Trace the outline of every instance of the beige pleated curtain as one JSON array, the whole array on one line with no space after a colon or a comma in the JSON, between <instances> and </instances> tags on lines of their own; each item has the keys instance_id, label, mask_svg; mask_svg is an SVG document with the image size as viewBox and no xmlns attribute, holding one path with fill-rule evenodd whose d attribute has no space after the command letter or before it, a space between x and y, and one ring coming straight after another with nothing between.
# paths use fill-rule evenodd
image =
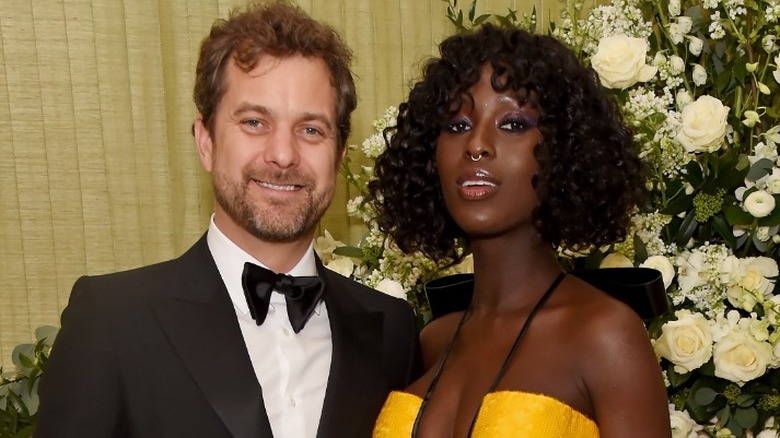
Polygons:
<instances>
[{"instance_id":1,"label":"beige pleated curtain","mask_svg":"<svg viewBox=\"0 0 780 438\"><path fill-rule=\"evenodd\" d=\"M46 324L57 325L74 281L82 275L126 269L175 257L188 247L204 232L212 207L211 186L197 159L190 131L194 114L191 93L198 47L213 21L246 1L229 0L0 0L0 366L9 367L11 350L19 343L32 341L35 327ZM424 58L435 52L437 42L455 30L445 18L446 2L439 0L299 0L299 4L312 15L337 27L355 52L359 105L353 117L354 131L349 143L358 144L371 132L371 123L387 106L400 103ZM344 241L357 242L362 230L349 222L344 212L349 188L342 182L333 204L320 226ZM559 6L555 0L479 0L478 11L505 12L508 6L526 12L535 7L544 23Z\"/></svg>"}]
</instances>

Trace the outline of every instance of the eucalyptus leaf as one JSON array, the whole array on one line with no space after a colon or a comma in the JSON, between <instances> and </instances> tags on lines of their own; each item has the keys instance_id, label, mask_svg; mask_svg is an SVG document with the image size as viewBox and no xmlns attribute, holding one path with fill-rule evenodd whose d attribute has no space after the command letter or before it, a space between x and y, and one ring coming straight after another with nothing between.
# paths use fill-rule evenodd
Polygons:
<instances>
[{"instance_id":1,"label":"eucalyptus leaf","mask_svg":"<svg viewBox=\"0 0 780 438\"><path fill-rule=\"evenodd\" d=\"M758 413L755 408L751 407L746 409L737 408L734 414L734 420L741 426L746 429L753 428L751 427L755 426L758 418Z\"/></svg>"},{"instance_id":2,"label":"eucalyptus leaf","mask_svg":"<svg viewBox=\"0 0 780 438\"><path fill-rule=\"evenodd\" d=\"M774 166L774 161L767 158L762 158L751 165L745 179L752 181L756 181L762 177L767 175L771 173Z\"/></svg>"},{"instance_id":3,"label":"eucalyptus leaf","mask_svg":"<svg viewBox=\"0 0 780 438\"><path fill-rule=\"evenodd\" d=\"M706 406L712 403L718 395L718 392L708 387L700 387L696 392L694 396L696 403L702 406Z\"/></svg>"}]
</instances>

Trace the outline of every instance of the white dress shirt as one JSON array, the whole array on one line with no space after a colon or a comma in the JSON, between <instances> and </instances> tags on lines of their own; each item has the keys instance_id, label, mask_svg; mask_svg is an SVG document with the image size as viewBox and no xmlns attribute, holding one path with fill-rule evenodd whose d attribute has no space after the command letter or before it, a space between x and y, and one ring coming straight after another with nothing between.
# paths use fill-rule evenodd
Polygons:
<instances>
[{"instance_id":1,"label":"white dress shirt","mask_svg":"<svg viewBox=\"0 0 780 438\"><path fill-rule=\"evenodd\" d=\"M212 216L207 235L208 246L233 303L237 317L257 379L261 386L266 409L274 438L315 438L319 424L332 356L332 338L327 311L323 301L317 306L314 313L303 329L296 335L288 320L285 297L274 290L271 296L267 318L259 327L251 316L244 294L241 279L245 261L266 267L227 238L217 227ZM294 276L317 276L313 247L311 245L304 256L288 274Z\"/></svg>"}]
</instances>

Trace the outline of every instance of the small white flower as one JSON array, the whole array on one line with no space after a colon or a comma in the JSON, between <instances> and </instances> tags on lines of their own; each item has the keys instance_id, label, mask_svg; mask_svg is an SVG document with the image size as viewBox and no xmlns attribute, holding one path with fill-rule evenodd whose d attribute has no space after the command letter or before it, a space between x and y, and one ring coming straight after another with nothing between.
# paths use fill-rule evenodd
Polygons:
<instances>
[{"instance_id":1,"label":"small white flower","mask_svg":"<svg viewBox=\"0 0 780 438\"><path fill-rule=\"evenodd\" d=\"M704 67L699 64L695 64L693 68L692 78L695 85L700 86L704 85L707 80L707 73Z\"/></svg>"},{"instance_id":2,"label":"small white flower","mask_svg":"<svg viewBox=\"0 0 780 438\"><path fill-rule=\"evenodd\" d=\"M684 60L680 57L676 55L672 55L669 59L670 73L674 75L679 75L683 73L685 69L685 64Z\"/></svg>"},{"instance_id":3,"label":"small white flower","mask_svg":"<svg viewBox=\"0 0 780 438\"><path fill-rule=\"evenodd\" d=\"M669 259L662 255L655 255L647 258L640 266L656 269L661 273L665 289L668 289L672 282L675 275L675 271L674 267Z\"/></svg>"},{"instance_id":4,"label":"small white flower","mask_svg":"<svg viewBox=\"0 0 780 438\"><path fill-rule=\"evenodd\" d=\"M341 256L337 256L324 266L329 269L345 277L350 277L353 271L355 266L353 261L348 257Z\"/></svg>"},{"instance_id":5,"label":"small white flower","mask_svg":"<svg viewBox=\"0 0 780 438\"><path fill-rule=\"evenodd\" d=\"M688 48L691 54L698 57L701 53L703 48L703 40L697 37L692 36L688 36Z\"/></svg>"},{"instance_id":6,"label":"small white flower","mask_svg":"<svg viewBox=\"0 0 780 438\"><path fill-rule=\"evenodd\" d=\"M780 168L774 167L771 174L766 178L765 182L767 191L772 194L780 194Z\"/></svg>"},{"instance_id":7,"label":"small white flower","mask_svg":"<svg viewBox=\"0 0 780 438\"><path fill-rule=\"evenodd\" d=\"M698 434L697 432L702 429L702 426L698 425L690 416L686 410L680 411L676 410L673 404L669 404L670 421L672 432L672 438L697 438Z\"/></svg>"},{"instance_id":8,"label":"small white flower","mask_svg":"<svg viewBox=\"0 0 780 438\"><path fill-rule=\"evenodd\" d=\"M693 102L693 99L690 93L686 89L681 89L676 93L675 98L675 102L678 109L683 109L689 104Z\"/></svg>"},{"instance_id":9,"label":"small white flower","mask_svg":"<svg viewBox=\"0 0 780 438\"><path fill-rule=\"evenodd\" d=\"M682 33L687 35L691 30L692 29L693 21L691 17L685 16L678 16L676 19Z\"/></svg>"},{"instance_id":10,"label":"small white flower","mask_svg":"<svg viewBox=\"0 0 780 438\"><path fill-rule=\"evenodd\" d=\"M681 31L681 26L677 23L670 23L669 26L669 37L671 41L675 44L681 44L685 37L685 32Z\"/></svg>"},{"instance_id":11,"label":"small white flower","mask_svg":"<svg viewBox=\"0 0 780 438\"><path fill-rule=\"evenodd\" d=\"M775 208L775 200L773 196L764 190L756 190L748 195L744 202L744 209L753 216L757 218L767 217Z\"/></svg>"},{"instance_id":12,"label":"small white flower","mask_svg":"<svg viewBox=\"0 0 780 438\"><path fill-rule=\"evenodd\" d=\"M680 14L681 12L681 0L671 0L669 1L668 10L670 15L672 16L676 16Z\"/></svg>"},{"instance_id":13,"label":"small white flower","mask_svg":"<svg viewBox=\"0 0 780 438\"><path fill-rule=\"evenodd\" d=\"M780 83L780 54L779 54L774 58L775 68L775 69L772 74L776 82Z\"/></svg>"},{"instance_id":14,"label":"small white flower","mask_svg":"<svg viewBox=\"0 0 780 438\"><path fill-rule=\"evenodd\" d=\"M768 86L760 82L758 82L758 86L759 90L762 94L767 95L771 94L771 91Z\"/></svg>"},{"instance_id":15,"label":"small white flower","mask_svg":"<svg viewBox=\"0 0 780 438\"><path fill-rule=\"evenodd\" d=\"M405 300L406 298L406 293L402 285L397 281L391 279L385 278L380 281L376 286L375 289L388 295Z\"/></svg>"},{"instance_id":16,"label":"small white flower","mask_svg":"<svg viewBox=\"0 0 780 438\"><path fill-rule=\"evenodd\" d=\"M748 110L743 113L744 118L742 121L743 124L748 127L752 127L760 121L760 115L756 111Z\"/></svg>"}]
</instances>

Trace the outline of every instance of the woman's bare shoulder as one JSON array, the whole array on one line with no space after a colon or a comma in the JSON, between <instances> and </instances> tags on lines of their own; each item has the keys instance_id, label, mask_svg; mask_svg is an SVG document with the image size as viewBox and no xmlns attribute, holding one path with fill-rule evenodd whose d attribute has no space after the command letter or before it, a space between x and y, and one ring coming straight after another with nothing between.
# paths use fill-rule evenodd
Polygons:
<instances>
[{"instance_id":1,"label":"woman's bare shoulder","mask_svg":"<svg viewBox=\"0 0 780 438\"><path fill-rule=\"evenodd\" d=\"M459 322L463 316L463 312L454 312L436 319L427 324L423 329L420 335L423 361L425 369L431 368L441 355L450 343Z\"/></svg>"}]
</instances>

